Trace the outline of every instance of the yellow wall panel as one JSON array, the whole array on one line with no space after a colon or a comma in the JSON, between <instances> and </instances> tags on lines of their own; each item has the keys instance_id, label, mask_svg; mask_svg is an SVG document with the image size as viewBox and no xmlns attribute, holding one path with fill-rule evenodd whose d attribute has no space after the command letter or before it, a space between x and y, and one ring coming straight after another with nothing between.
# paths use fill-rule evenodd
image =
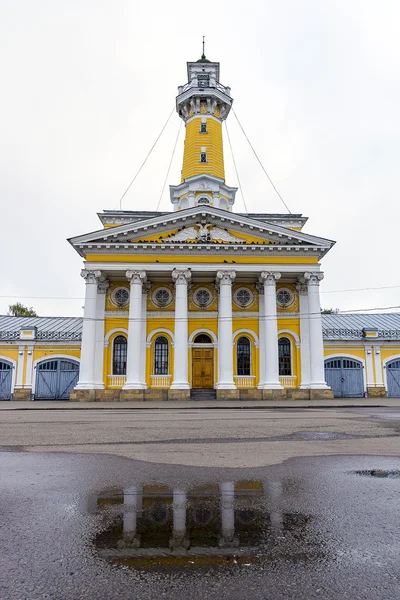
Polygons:
<instances>
[{"instance_id":1,"label":"yellow wall panel","mask_svg":"<svg viewBox=\"0 0 400 600\"><path fill-rule=\"evenodd\" d=\"M222 123L212 118L207 118L207 133L200 133L200 126L203 118L199 117L191 120L186 124L186 130L182 174L182 182L187 178L206 173L220 178L225 180L223 149L222 130ZM206 148L207 156L207 163L200 163L200 155L202 147Z\"/></svg>"}]
</instances>

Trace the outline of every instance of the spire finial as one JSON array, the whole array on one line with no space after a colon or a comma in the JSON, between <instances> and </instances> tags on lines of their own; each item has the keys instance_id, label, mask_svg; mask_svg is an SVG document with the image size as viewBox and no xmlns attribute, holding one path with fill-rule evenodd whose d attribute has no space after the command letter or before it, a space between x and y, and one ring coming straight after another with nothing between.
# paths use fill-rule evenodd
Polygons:
<instances>
[{"instance_id":1,"label":"spire finial","mask_svg":"<svg viewBox=\"0 0 400 600\"><path fill-rule=\"evenodd\" d=\"M201 58L201 59L205 59L206 58L205 53L205 36L203 36L202 47L203 45L203 52Z\"/></svg>"}]
</instances>

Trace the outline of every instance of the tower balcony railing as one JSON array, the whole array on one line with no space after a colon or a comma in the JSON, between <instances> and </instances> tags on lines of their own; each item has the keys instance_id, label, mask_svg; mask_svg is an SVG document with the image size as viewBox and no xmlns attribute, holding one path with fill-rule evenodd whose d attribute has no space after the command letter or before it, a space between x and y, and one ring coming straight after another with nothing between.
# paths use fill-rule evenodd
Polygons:
<instances>
[{"instance_id":1,"label":"tower balcony railing","mask_svg":"<svg viewBox=\"0 0 400 600\"><path fill-rule=\"evenodd\" d=\"M227 87L223 85L218 82L213 82L211 79L206 86L204 84L200 85L197 80L193 80L178 88L179 95L183 93L192 88L199 88L203 89L210 88L216 89L224 93L229 95L231 88Z\"/></svg>"}]
</instances>

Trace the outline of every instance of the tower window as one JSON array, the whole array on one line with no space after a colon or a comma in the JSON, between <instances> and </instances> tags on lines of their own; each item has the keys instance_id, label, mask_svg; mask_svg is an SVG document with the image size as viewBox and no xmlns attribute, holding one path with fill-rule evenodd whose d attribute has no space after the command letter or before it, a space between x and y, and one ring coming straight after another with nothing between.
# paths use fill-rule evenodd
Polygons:
<instances>
[{"instance_id":1,"label":"tower window","mask_svg":"<svg viewBox=\"0 0 400 600\"><path fill-rule=\"evenodd\" d=\"M206 163L207 161L207 156L206 152L201 152L200 155L200 162L202 163Z\"/></svg>"},{"instance_id":2,"label":"tower window","mask_svg":"<svg viewBox=\"0 0 400 600\"><path fill-rule=\"evenodd\" d=\"M206 122L202 122L201 124L200 133L207 133L207 124Z\"/></svg>"},{"instance_id":3,"label":"tower window","mask_svg":"<svg viewBox=\"0 0 400 600\"><path fill-rule=\"evenodd\" d=\"M203 73L205 74L198 74L197 79L198 77L198 84L199 88L202 88L209 87L210 80L210 76L211 75Z\"/></svg>"}]
</instances>

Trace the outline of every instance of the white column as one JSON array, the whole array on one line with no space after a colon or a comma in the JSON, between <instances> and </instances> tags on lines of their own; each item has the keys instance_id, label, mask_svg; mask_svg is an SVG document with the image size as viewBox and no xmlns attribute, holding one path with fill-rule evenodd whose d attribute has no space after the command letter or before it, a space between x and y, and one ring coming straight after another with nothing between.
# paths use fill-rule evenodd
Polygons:
<instances>
[{"instance_id":1,"label":"white column","mask_svg":"<svg viewBox=\"0 0 400 600\"><path fill-rule=\"evenodd\" d=\"M221 517L222 545L228 545L233 542L235 529L234 522L234 482L224 482L220 484L221 502Z\"/></svg>"},{"instance_id":2,"label":"white column","mask_svg":"<svg viewBox=\"0 0 400 600\"><path fill-rule=\"evenodd\" d=\"M311 372L310 351L309 313L308 288L307 284L303 283L298 283L296 286L299 294L300 326L300 351L301 375L300 388L307 389L310 387Z\"/></svg>"},{"instance_id":3,"label":"white column","mask_svg":"<svg viewBox=\"0 0 400 600\"><path fill-rule=\"evenodd\" d=\"M97 287L96 312L96 329L95 340L94 363L94 385L95 389L104 389L103 373L104 359L104 342L105 320L105 306L106 294L109 284L107 281L100 281Z\"/></svg>"},{"instance_id":4,"label":"white column","mask_svg":"<svg viewBox=\"0 0 400 600\"><path fill-rule=\"evenodd\" d=\"M382 365L380 347L374 345L375 370L375 378L376 386L379 387L384 386L383 377Z\"/></svg>"},{"instance_id":5,"label":"white column","mask_svg":"<svg viewBox=\"0 0 400 600\"><path fill-rule=\"evenodd\" d=\"M309 317L310 350L311 366L311 372L310 389L329 389L325 381L324 366L324 354L321 313L319 289L319 283L323 278L323 273L315 272L313 273L304 273L304 280L308 281Z\"/></svg>"},{"instance_id":6,"label":"white column","mask_svg":"<svg viewBox=\"0 0 400 600\"><path fill-rule=\"evenodd\" d=\"M147 387L146 380L146 350L147 346L146 342L147 336L147 294L151 284L148 282L146 282L143 287L142 300L142 312L141 345L141 380L145 387Z\"/></svg>"},{"instance_id":7,"label":"white column","mask_svg":"<svg viewBox=\"0 0 400 600\"><path fill-rule=\"evenodd\" d=\"M174 341L174 379L170 389L190 389L188 378L188 283L191 278L191 272L188 270L181 270L175 269L172 273L172 277L175 282L175 318Z\"/></svg>"},{"instance_id":8,"label":"white column","mask_svg":"<svg viewBox=\"0 0 400 600\"><path fill-rule=\"evenodd\" d=\"M280 383L279 378L278 345L277 313L276 304L276 282L282 275L276 272L262 272L260 276L260 281L264 286L264 304L265 352L265 381L263 385L263 389L283 389Z\"/></svg>"},{"instance_id":9,"label":"white column","mask_svg":"<svg viewBox=\"0 0 400 600\"><path fill-rule=\"evenodd\" d=\"M126 382L122 389L145 389L145 385L142 381L141 354L142 326L143 328L142 318L142 287L146 280L146 275L145 271L127 271L126 276L130 283L129 319L128 328L127 365L127 371Z\"/></svg>"},{"instance_id":10,"label":"white column","mask_svg":"<svg viewBox=\"0 0 400 600\"><path fill-rule=\"evenodd\" d=\"M75 389L94 389L94 360L96 337L96 320L97 298L97 288L98 282L101 277L101 271L97 270L96 271L83 269L80 274L85 280L85 299L83 323L80 364L79 380Z\"/></svg>"},{"instance_id":11,"label":"white column","mask_svg":"<svg viewBox=\"0 0 400 600\"><path fill-rule=\"evenodd\" d=\"M218 330L218 382L216 385L216 389L236 389L233 377L233 354L232 331L232 284L237 274L233 271L227 270L217 272L216 279L217 285L219 284Z\"/></svg>"},{"instance_id":12,"label":"white column","mask_svg":"<svg viewBox=\"0 0 400 600\"><path fill-rule=\"evenodd\" d=\"M366 346L365 350L366 352L366 383L368 387L375 387L375 383L373 367L373 352L374 348L371 346Z\"/></svg>"},{"instance_id":13,"label":"white column","mask_svg":"<svg viewBox=\"0 0 400 600\"><path fill-rule=\"evenodd\" d=\"M265 353L265 317L264 294L264 285L259 283L258 282L259 300L259 371L260 375L258 387L260 389L264 388L265 382L265 366L266 362Z\"/></svg>"},{"instance_id":14,"label":"white column","mask_svg":"<svg viewBox=\"0 0 400 600\"><path fill-rule=\"evenodd\" d=\"M184 540L186 533L186 512L187 496L185 491L181 490L173 490L173 536L172 540L171 545L176 546L180 546Z\"/></svg>"}]
</instances>

